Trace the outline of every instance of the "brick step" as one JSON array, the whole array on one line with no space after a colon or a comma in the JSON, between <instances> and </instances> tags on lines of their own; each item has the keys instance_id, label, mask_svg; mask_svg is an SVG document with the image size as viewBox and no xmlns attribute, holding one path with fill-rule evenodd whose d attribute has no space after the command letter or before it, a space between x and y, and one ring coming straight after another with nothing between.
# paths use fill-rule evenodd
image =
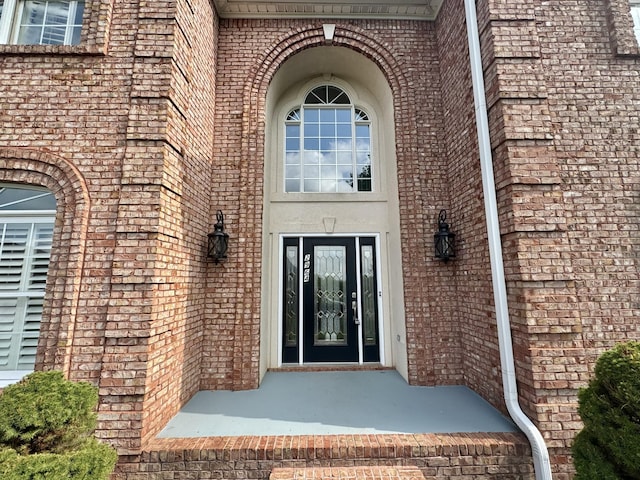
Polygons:
<instances>
[{"instance_id":1,"label":"brick step","mask_svg":"<svg viewBox=\"0 0 640 480\"><path fill-rule=\"evenodd\" d=\"M370 480L396 480L475 480L479 478L489 478L493 480L534 480L531 451L525 436L519 433L488 433L483 433L380 435L366 434L356 435L206 437L194 438L156 438L150 441L136 459L141 469L134 480L155 480L162 478L201 480L235 480L242 478L261 480L354 480L359 478ZM159 472L167 473L166 477L157 476ZM124 477L115 476L111 480L119 480Z\"/></svg>"},{"instance_id":2,"label":"brick step","mask_svg":"<svg viewBox=\"0 0 640 480\"><path fill-rule=\"evenodd\" d=\"M416 467L407 466L403 467L387 466L361 466L359 467L330 467L292 468L274 468L269 477L269 480L425 480L424 476L420 470Z\"/></svg>"}]
</instances>

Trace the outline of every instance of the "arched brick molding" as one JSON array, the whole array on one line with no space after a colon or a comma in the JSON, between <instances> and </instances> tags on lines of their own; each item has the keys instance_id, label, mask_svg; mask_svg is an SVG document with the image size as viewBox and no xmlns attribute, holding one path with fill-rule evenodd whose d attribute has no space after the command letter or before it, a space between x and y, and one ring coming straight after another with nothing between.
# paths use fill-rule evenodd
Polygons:
<instances>
[{"instance_id":1,"label":"arched brick molding","mask_svg":"<svg viewBox=\"0 0 640 480\"><path fill-rule=\"evenodd\" d=\"M265 112L268 87L276 72L289 58L305 49L327 45L321 24L313 24L296 29L282 37L267 50L256 57L253 63L252 74L247 80L243 91L242 130L242 144L239 165L240 183L239 206L250 205L255 198L263 199L264 179ZM407 138L416 130L416 119L410 116L400 117L398 112L406 111L411 100L404 94L408 89L408 83L403 74L404 70L391 47L367 31L353 25L337 23L331 45L348 48L360 53L374 62L380 69L390 85L395 106L396 138L396 151L401 202L416 201L412 188L404 184L410 177L407 172L408 160L417 157L416 145ZM239 327L244 333L236 336L233 360L233 376L237 388L256 388L258 383L259 358L255 353L259 348L260 313L254 306L260 305L260 273L249 272L248 267L238 265L239 269L247 269L243 276L246 280L238 294L237 317L243 324ZM244 258L261 258L262 221L262 209L239 208L237 224L242 226ZM403 236L403 250L412 248L408 234ZM407 230L406 220L401 219L401 231ZM259 262L251 264L251 269L260 269ZM251 311L251 316L244 314Z\"/></svg>"},{"instance_id":2,"label":"arched brick molding","mask_svg":"<svg viewBox=\"0 0 640 480\"><path fill-rule=\"evenodd\" d=\"M78 306L89 215L89 197L87 187L81 174L72 164L63 158L46 151L23 148L0 148L0 182L34 185L48 188L55 196L57 203L57 208L51 256L49 267L36 363L36 369L60 369L69 377L72 343Z\"/></svg>"}]
</instances>

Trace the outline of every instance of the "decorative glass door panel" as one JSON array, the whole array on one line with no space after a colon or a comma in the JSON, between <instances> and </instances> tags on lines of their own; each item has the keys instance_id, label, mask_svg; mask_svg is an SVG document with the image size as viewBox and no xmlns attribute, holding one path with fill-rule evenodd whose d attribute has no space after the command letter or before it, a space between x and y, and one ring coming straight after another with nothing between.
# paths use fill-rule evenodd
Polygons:
<instances>
[{"instance_id":1,"label":"decorative glass door panel","mask_svg":"<svg viewBox=\"0 0 640 480\"><path fill-rule=\"evenodd\" d=\"M303 238L303 262L305 269L303 273L303 354L304 362L358 362L358 331L350 298L352 292L356 292L355 249L355 238L332 238Z\"/></svg>"},{"instance_id":2,"label":"decorative glass door panel","mask_svg":"<svg viewBox=\"0 0 640 480\"><path fill-rule=\"evenodd\" d=\"M314 346L333 345L347 345L347 313L346 270L346 246L328 246L316 245L313 256L315 266L313 278L314 284Z\"/></svg>"},{"instance_id":3,"label":"decorative glass door panel","mask_svg":"<svg viewBox=\"0 0 640 480\"><path fill-rule=\"evenodd\" d=\"M378 328L378 294L376 268L375 244L373 238L361 238L359 242L360 250L360 306L361 304L360 314L362 325L362 331L364 355L364 361L379 361Z\"/></svg>"},{"instance_id":4,"label":"decorative glass door panel","mask_svg":"<svg viewBox=\"0 0 640 480\"><path fill-rule=\"evenodd\" d=\"M284 277L283 294L283 360L285 363L290 362L296 362L298 357L299 339L298 331L299 329L300 286L299 271L299 242L296 237L295 239L285 239L283 273Z\"/></svg>"},{"instance_id":5,"label":"decorative glass door panel","mask_svg":"<svg viewBox=\"0 0 640 480\"><path fill-rule=\"evenodd\" d=\"M302 238L284 238L283 258L282 313L282 363L337 362L379 362L378 325L378 295L376 273L375 238L338 237Z\"/></svg>"}]
</instances>

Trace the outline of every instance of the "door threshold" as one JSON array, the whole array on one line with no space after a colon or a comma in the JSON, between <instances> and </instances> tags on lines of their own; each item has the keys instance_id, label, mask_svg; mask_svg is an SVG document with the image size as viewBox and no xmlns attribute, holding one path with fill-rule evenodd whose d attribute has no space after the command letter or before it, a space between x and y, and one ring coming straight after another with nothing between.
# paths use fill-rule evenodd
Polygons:
<instances>
[{"instance_id":1,"label":"door threshold","mask_svg":"<svg viewBox=\"0 0 640 480\"><path fill-rule=\"evenodd\" d=\"M362 364L352 363L317 363L297 364L285 364L280 367L273 368L269 368L268 371L273 372L309 372L332 371L365 371L388 370L395 370L395 367L381 365L380 363L374 362Z\"/></svg>"}]
</instances>

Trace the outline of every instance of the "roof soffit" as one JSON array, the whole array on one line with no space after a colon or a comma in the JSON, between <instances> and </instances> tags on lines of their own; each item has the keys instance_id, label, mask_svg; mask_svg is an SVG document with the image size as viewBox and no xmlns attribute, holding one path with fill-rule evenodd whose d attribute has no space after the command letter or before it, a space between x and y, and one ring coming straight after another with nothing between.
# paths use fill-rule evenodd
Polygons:
<instances>
[{"instance_id":1,"label":"roof soffit","mask_svg":"<svg viewBox=\"0 0 640 480\"><path fill-rule=\"evenodd\" d=\"M434 20L444 0L353 0L349 1L331 0L279 0L275 1L259 0L213 0L220 16L224 18L337 18L368 18L391 19Z\"/></svg>"}]
</instances>

